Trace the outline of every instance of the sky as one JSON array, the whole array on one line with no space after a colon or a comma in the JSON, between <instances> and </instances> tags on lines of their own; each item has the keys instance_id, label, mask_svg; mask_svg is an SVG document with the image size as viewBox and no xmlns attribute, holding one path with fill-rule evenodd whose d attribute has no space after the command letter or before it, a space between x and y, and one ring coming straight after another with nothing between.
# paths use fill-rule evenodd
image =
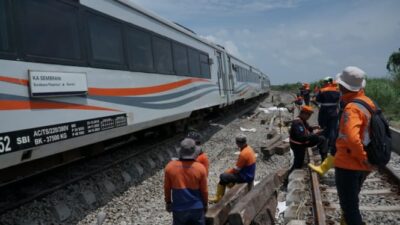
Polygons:
<instances>
[{"instance_id":1,"label":"sky","mask_svg":"<svg viewBox=\"0 0 400 225\"><path fill-rule=\"evenodd\" d=\"M364 70L369 77L380 77L387 76L386 65L389 55L400 48L400 0L129 0L140 6L166 19L184 25L202 37L224 46L229 52L261 70L270 77L272 84L277 84L301 82L313 82L328 76L334 76L348 66L357 66Z\"/></svg>"}]
</instances>

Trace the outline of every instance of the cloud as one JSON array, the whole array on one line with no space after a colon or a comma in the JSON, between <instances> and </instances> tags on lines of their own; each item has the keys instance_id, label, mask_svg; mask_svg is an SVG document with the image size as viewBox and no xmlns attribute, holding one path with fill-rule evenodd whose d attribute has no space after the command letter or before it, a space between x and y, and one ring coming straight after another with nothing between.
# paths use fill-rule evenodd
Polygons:
<instances>
[{"instance_id":1,"label":"cloud","mask_svg":"<svg viewBox=\"0 0 400 225\"><path fill-rule=\"evenodd\" d=\"M298 81L312 81L328 75L333 75L348 65L361 66L369 75L382 76L386 74L385 66L387 58L391 53L399 48L400 32L400 19L398 12L400 1L394 0L375 1L371 0L328 1L312 0L294 0L290 1L272 0L233 0L229 1L213 0L180 1L176 0L133 0L137 2L142 2L144 7L155 11L168 19L178 21L204 37L223 46L233 54L260 69L271 76L272 83L280 83Z\"/></svg>"},{"instance_id":2,"label":"cloud","mask_svg":"<svg viewBox=\"0 0 400 225\"><path fill-rule=\"evenodd\" d=\"M239 49L234 42L235 41L229 40L223 40L219 38L212 35L209 35L205 36L199 36L213 43L223 46L226 50L228 52L233 55L237 57L241 57L241 55L239 51ZM223 31L222 32L223 34Z\"/></svg>"}]
</instances>

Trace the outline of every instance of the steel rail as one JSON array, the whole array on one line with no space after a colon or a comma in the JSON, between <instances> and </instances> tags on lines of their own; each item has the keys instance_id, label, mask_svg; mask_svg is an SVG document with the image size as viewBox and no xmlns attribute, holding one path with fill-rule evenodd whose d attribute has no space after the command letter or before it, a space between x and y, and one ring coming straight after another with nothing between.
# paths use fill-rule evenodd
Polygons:
<instances>
[{"instance_id":1,"label":"steel rail","mask_svg":"<svg viewBox=\"0 0 400 225\"><path fill-rule=\"evenodd\" d=\"M320 185L318 177L318 174L310 169L308 169L309 173L310 173L312 190L313 206L313 211L315 223L315 225L325 225L326 223L326 219L324 207L322 202L321 193L319 187ZM312 151L309 147L307 151L310 163L314 164L316 163L313 159L312 155L313 155Z\"/></svg>"}]
</instances>

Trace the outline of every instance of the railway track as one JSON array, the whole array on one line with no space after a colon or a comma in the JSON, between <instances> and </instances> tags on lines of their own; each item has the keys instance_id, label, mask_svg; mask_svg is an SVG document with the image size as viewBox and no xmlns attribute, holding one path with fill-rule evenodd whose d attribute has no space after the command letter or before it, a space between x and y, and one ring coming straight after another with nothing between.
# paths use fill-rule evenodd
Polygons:
<instances>
[{"instance_id":1,"label":"railway track","mask_svg":"<svg viewBox=\"0 0 400 225\"><path fill-rule=\"evenodd\" d=\"M127 186L137 180L141 181L145 179L144 175L149 171L156 170L163 167L172 158L177 156L177 145L183 137L183 133L176 133L172 137L156 139L152 139L139 145L132 146L137 143L126 143L120 146L117 145L112 152L107 152L95 157L87 159L83 159L54 170L44 172L38 175L28 176L23 179L18 178L15 182L10 182L1 186L0 190L2 194L0 198L0 216L5 213L21 207L25 204L34 201L59 190L64 189L73 184L90 177L96 176L99 174L107 174L107 170L111 168L119 168L119 176L123 183ZM237 107L226 114L222 113L216 120L218 122L228 121L239 116L250 113L254 110L258 102L254 101L248 103L243 106ZM113 192L118 187L108 180L106 175L103 183L99 184L100 188L107 192ZM56 205L54 209L64 211L62 205ZM89 197L93 194L82 193L83 198ZM60 221L64 219L61 214ZM114 177L114 174L109 176Z\"/></svg>"}]
</instances>

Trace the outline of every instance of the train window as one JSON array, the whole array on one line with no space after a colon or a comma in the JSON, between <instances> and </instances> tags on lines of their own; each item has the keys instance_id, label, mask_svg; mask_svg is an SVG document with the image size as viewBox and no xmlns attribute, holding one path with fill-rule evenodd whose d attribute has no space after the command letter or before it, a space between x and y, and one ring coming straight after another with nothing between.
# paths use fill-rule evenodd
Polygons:
<instances>
[{"instance_id":1,"label":"train window","mask_svg":"<svg viewBox=\"0 0 400 225\"><path fill-rule=\"evenodd\" d=\"M189 74L189 69L187 47L177 43L173 43L174 62L175 70L177 74L177 75L188 76Z\"/></svg>"},{"instance_id":2,"label":"train window","mask_svg":"<svg viewBox=\"0 0 400 225\"><path fill-rule=\"evenodd\" d=\"M208 59L208 55L204 54L200 54L200 65L201 73L204 78L208 78L212 77L210 75L210 68Z\"/></svg>"},{"instance_id":3,"label":"train window","mask_svg":"<svg viewBox=\"0 0 400 225\"><path fill-rule=\"evenodd\" d=\"M154 60L156 71L159 73L169 74L173 74L173 64L172 55L171 42L168 40L158 37L153 36L153 40Z\"/></svg>"},{"instance_id":4,"label":"train window","mask_svg":"<svg viewBox=\"0 0 400 225\"><path fill-rule=\"evenodd\" d=\"M4 51L5 52L9 52L11 49L10 28L9 23L10 14L9 16L9 10L7 10L8 6L8 1L0 1L0 52Z\"/></svg>"},{"instance_id":5,"label":"train window","mask_svg":"<svg viewBox=\"0 0 400 225\"><path fill-rule=\"evenodd\" d=\"M76 61L83 60L83 55L81 51L81 46L79 34L79 10L78 6L69 4L62 1L46 0L23 0L21 3L21 12L22 16L21 20L22 28L22 35L21 35L24 48L24 53L27 58L49 60L69 60Z\"/></svg>"},{"instance_id":6,"label":"train window","mask_svg":"<svg viewBox=\"0 0 400 225\"><path fill-rule=\"evenodd\" d=\"M129 28L127 31L127 48L129 60L129 64L130 68L135 71L152 72L154 71L153 56L151 38L151 34L147 32Z\"/></svg>"},{"instance_id":7,"label":"train window","mask_svg":"<svg viewBox=\"0 0 400 225\"><path fill-rule=\"evenodd\" d=\"M190 75L193 76L200 76L200 67L199 52L196 50L189 48L188 51L189 55L189 59Z\"/></svg>"},{"instance_id":8,"label":"train window","mask_svg":"<svg viewBox=\"0 0 400 225\"><path fill-rule=\"evenodd\" d=\"M110 68L123 68L125 63L124 56L123 40L122 29L122 25L118 22L102 16L88 13L88 28L90 44L90 61L94 66L98 66Z\"/></svg>"}]
</instances>

